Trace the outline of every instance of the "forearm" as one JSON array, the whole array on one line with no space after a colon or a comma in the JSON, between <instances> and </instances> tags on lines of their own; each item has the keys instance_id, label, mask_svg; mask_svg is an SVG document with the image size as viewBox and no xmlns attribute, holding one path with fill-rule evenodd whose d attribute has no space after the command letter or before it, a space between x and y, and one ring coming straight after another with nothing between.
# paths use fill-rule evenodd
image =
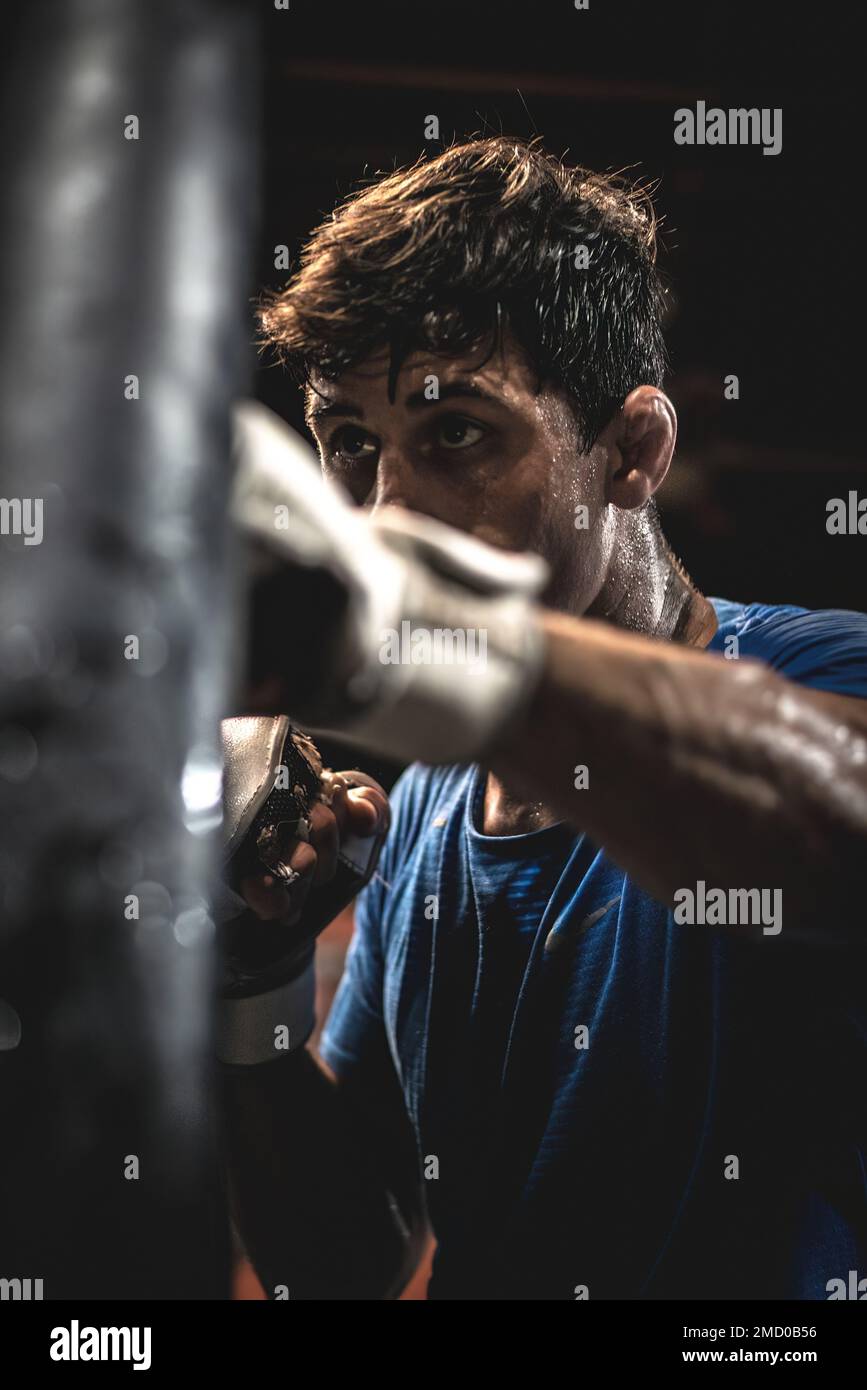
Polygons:
<instances>
[{"instance_id":1,"label":"forearm","mask_svg":"<svg viewBox=\"0 0 867 1390\"><path fill-rule=\"evenodd\" d=\"M793 685L759 663L724 659L626 633L600 623L549 614L543 619L547 638L546 670L529 719L499 750L492 768L509 785L546 803L597 841L647 890L667 902L678 888L703 879L717 887L766 886L784 889L790 910L809 916L820 892L825 907L855 879L864 878L867 853L867 740L864 728L847 726L834 711L833 700ZM587 766L587 787L576 789L574 768Z\"/></svg>"},{"instance_id":2,"label":"forearm","mask_svg":"<svg viewBox=\"0 0 867 1390\"><path fill-rule=\"evenodd\" d=\"M292 1299L378 1299L396 1296L411 1273L417 1235L401 1215L380 1171L380 1160L339 1088L304 1048L289 1057L251 1067L220 1068L225 1153L234 1215L247 1250L269 1298L283 1285Z\"/></svg>"}]
</instances>

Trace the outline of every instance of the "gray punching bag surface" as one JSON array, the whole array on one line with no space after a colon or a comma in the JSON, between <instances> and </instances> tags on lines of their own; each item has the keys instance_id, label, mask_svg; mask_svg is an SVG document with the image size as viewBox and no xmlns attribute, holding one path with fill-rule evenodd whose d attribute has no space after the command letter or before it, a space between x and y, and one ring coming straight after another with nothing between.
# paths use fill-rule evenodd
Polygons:
<instances>
[{"instance_id":1,"label":"gray punching bag surface","mask_svg":"<svg viewBox=\"0 0 867 1390\"><path fill-rule=\"evenodd\" d=\"M229 1293L226 1217L218 1184L210 1087L213 933L205 896L219 811L218 719L225 693L229 623L226 522L231 401L246 384L251 235L256 199L257 9L241 0L68 0L29 8L3 92L3 244L0 354L0 1279L42 1279L43 1298L221 1298Z\"/></svg>"}]
</instances>

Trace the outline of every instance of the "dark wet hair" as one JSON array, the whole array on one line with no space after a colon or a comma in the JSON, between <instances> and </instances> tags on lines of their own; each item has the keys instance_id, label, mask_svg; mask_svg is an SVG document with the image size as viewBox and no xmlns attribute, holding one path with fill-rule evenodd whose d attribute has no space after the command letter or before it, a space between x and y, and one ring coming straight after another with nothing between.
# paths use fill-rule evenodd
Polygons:
<instances>
[{"instance_id":1,"label":"dark wet hair","mask_svg":"<svg viewBox=\"0 0 867 1390\"><path fill-rule=\"evenodd\" d=\"M667 364L662 328L665 291L656 264L656 222L648 190L628 186L620 177L568 166L534 143L497 136L464 143L406 169L383 176L351 195L314 231L301 253L299 269L284 289L264 296L259 313L262 339L302 381L314 370L331 380L383 347L391 352L390 390L405 357L415 349L452 357L477 348L490 353L508 330L521 346L541 383L561 385L571 398L581 450L586 451L631 390L640 384L661 385Z\"/></svg>"}]
</instances>

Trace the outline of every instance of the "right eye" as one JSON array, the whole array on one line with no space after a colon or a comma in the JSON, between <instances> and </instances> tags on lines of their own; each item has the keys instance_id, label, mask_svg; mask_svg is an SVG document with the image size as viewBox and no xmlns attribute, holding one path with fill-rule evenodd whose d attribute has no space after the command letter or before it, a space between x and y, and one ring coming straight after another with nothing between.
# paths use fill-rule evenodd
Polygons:
<instances>
[{"instance_id":1,"label":"right eye","mask_svg":"<svg viewBox=\"0 0 867 1390\"><path fill-rule=\"evenodd\" d=\"M369 434L358 426L346 425L337 430L329 439L329 450L333 458L349 463L364 462L375 458L378 448L377 441Z\"/></svg>"}]
</instances>

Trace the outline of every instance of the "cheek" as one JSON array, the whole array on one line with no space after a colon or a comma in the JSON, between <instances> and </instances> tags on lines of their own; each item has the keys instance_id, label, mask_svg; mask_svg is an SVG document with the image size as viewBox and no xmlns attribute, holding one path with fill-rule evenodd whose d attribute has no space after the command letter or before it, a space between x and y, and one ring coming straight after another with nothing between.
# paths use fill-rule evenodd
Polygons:
<instances>
[{"instance_id":1,"label":"cheek","mask_svg":"<svg viewBox=\"0 0 867 1390\"><path fill-rule=\"evenodd\" d=\"M506 468L498 464L488 472L475 493L469 499L468 528L480 539L507 549L520 550L529 549L541 554L553 565L558 564L564 553L573 549L576 533L574 527L577 494L573 497L574 481L557 457L536 451L523 456Z\"/></svg>"},{"instance_id":2,"label":"cheek","mask_svg":"<svg viewBox=\"0 0 867 1390\"><path fill-rule=\"evenodd\" d=\"M544 554L540 543L549 530L547 522L548 502L546 495L537 488L520 486L518 479L513 476L506 480L500 479L489 483L476 499L469 529L480 539L505 549L518 550L532 549Z\"/></svg>"},{"instance_id":3,"label":"cheek","mask_svg":"<svg viewBox=\"0 0 867 1390\"><path fill-rule=\"evenodd\" d=\"M597 470L590 459L576 457L574 453L560 446L554 449L539 477L539 493L540 503L538 519L539 539L547 541L548 548L555 553L552 557L561 560L573 557L576 551L586 552L592 543L599 524L601 499L597 489Z\"/></svg>"},{"instance_id":4,"label":"cheek","mask_svg":"<svg viewBox=\"0 0 867 1390\"><path fill-rule=\"evenodd\" d=\"M433 469L419 472L415 504L417 509L434 518L466 532L487 543L506 549L525 549L543 504L538 489L521 464L516 465L507 455L498 453L481 459L457 459L453 470Z\"/></svg>"},{"instance_id":5,"label":"cheek","mask_svg":"<svg viewBox=\"0 0 867 1390\"><path fill-rule=\"evenodd\" d=\"M584 612L593 600L604 578L612 540L613 520L604 498L604 473L596 460L585 456L579 459L563 454L554 458L547 488L541 495L543 503L538 516L536 533L530 540L530 547L545 557L551 567L551 581L545 599L551 606L576 613Z\"/></svg>"},{"instance_id":6,"label":"cheek","mask_svg":"<svg viewBox=\"0 0 867 1390\"><path fill-rule=\"evenodd\" d=\"M495 544L503 543L484 533L493 526L489 511L490 489L475 472L455 470L452 475L422 476L412 494L411 507L428 517Z\"/></svg>"}]
</instances>

